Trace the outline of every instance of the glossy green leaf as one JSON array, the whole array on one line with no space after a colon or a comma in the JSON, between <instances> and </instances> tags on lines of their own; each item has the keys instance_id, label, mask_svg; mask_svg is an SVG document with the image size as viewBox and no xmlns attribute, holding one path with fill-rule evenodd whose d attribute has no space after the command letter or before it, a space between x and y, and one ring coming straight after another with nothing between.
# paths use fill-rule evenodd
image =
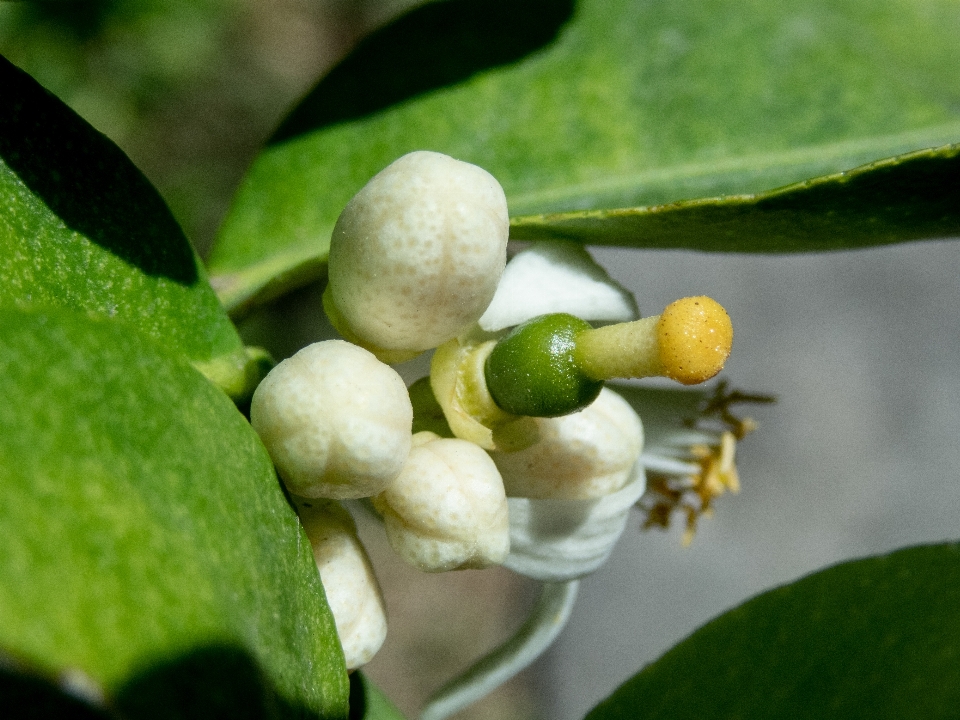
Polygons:
<instances>
[{"instance_id":1,"label":"glossy green leaf","mask_svg":"<svg viewBox=\"0 0 960 720\"><path fill-rule=\"evenodd\" d=\"M40 673L100 695L129 718L294 717L345 718L348 686L343 657L309 546L259 439L229 399L186 363L122 324L58 310L27 311L0 307L0 516L3 520L0 565L0 657L10 657Z\"/></svg>"},{"instance_id":2,"label":"glossy green leaf","mask_svg":"<svg viewBox=\"0 0 960 720\"><path fill-rule=\"evenodd\" d=\"M924 148L942 146L960 140L960 6L953 0L792 0L707 0L691 4L630 0L524 0L449 0L422 6L371 37L321 81L284 124L251 169L222 228L210 262L216 288L231 312L238 312L323 271L330 231L339 211L364 182L398 156L415 149L439 150L488 169L503 183L513 215L658 205L688 199L760 192ZM956 226L954 219L931 223L922 204L897 208L897 223L858 230L864 244L916 237ZM858 195L856 217L883 216L885 205L869 205L900 191L912 176L889 163L870 172L879 189ZM750 232L766 224L752 216L763 209L740 199L736 214L721 202L716 213L744 229L723 228L743 248L752 249ZM694 238L699 227L703 247L715 247L711 214L687 212L680 247L702 247ZM649 232L624 234L622 226L608 233L595 230L589 237L636 246L667 246L674 240ZM796 203L841 204L840 184L824 181L817 186L822 195L797 193ZM941 177L956 187L957 156L945 156ZM539 227L532 221L522 225L525 238ZM757 249L771 249L758 237Z\"/></svg>"},{"instance_id":3,"label":"glossy green leaf","mask_svg":"<svg viewBox=\"0 0 960 720\"><path fill-rule=\"evenodd\" d=\"M918 239L960 235L960 143L883 160L851 171L813 179L770 192L682 202L654 207L576 212L514 218L511 223L512 240L569 239L588 244L733 252L796 252L850 249Z\"/></svg>"},{"instance_id":4,"label":"glossy green leaf","mask_svg":"<svg viewBox=\"0 0 960 720\"><path fill-rule=\"evenodd\" d=\"M207 280L201 263L161 197L119 148L16 67L0 57L0 84L4 96L0 108L0 305L66 307L120 320L170 349L186 356L230 394L238 397L251 390L247 373L254 373L239 338Z\"/></svg>"},{"instance_id":5,"label":"glossy green leaf","mask_svg":"<svg viewBox=\"0 0 960 720\"><path fill-rule=\"evenodd\" d=\"M358 671L351 674L350 679L350 713L349 720L405 720L403 715L383 693L380 689L369 680L363 673Z\"/></svg>"},{"instance_id":6,"label":"glossy green leaf","mask_svg":"<svg viewBox=\"0 0 960 720\"><path fill-rule=\"evenodd\" d=\"M955 718L960 704L960 544L947 544L901 550L889 555L841 564L762 595L712 621L627 682L586 716L589 720L775 718L898 720L907 717L933 720Z\"/></svg>"}]
</instances>

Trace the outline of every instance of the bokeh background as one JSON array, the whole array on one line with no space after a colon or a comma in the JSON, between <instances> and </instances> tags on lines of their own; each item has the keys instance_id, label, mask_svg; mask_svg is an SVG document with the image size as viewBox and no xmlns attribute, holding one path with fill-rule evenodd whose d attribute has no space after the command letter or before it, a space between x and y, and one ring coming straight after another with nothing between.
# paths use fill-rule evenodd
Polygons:
<instances>
[{"instance_id":1,"label":"bokeh background","mask_svg":"<svg viewBox=\"0 0 960 720\"><path fill-rule=\"evenodd\" d=\"M584 582L567 631L540 662L459 718L569 720L577 718L638 669L714 616L760 592L837 562L913 544L957 538L960 512L960 290L960 245L944 240L850 253L768 257L597 249L594 256L636 294L645 315L686 294L709 294L723 302L734 319L737 341L725 375L739 389L777 394L779 403L749 410L761 427L740 445L741 495L721 498L714 518L703 521L691 548L680 547L681 530L641 532L639 515L632 521L608 564ZM206 253L235 188L258 149L287 111L358 39L416 2L409 0L55 0L0 4L0 52L25 69L118 144L159 188L201 253ZM390 614L389 639L367 672L412 719L430 691L518 627L536 595L536 585L500 569L424 576L394 559L378 526L358 511L361 529L384 588ZM279 359L332 332L320 311L320 286L303 288L244 322L247 342L267 344ZM410 381L426 373L422 359L400 368Z\"/></svg>"}]
</instances>

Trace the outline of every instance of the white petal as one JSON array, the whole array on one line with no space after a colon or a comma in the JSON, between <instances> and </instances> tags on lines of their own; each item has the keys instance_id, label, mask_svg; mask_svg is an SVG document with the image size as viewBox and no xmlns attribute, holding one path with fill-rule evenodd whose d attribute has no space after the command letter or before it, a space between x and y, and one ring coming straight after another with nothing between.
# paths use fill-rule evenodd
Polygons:
<instances>
[{"instance_id":1,"label":"white petal","mask_svg":"<svg viewBox=\"0 0 960 720\"><path fill-rule=\"evenodd\" d=\"M571 500L508 498L510 522L510 552L503 565L515 572L543 581L565 581L581 577L599 568L606 560L623 531L631 508L645 491L646 479L642 466L636 463L633 480L620 490L602 498L590 500Z\"/></svg>"},{"instance_id":2,"label":"white petal","mask_svg":"<svg viewBox=\"0 0 960 720\"><path fill-rule=\"evenodd\" d=\"M490 332L510 327L542 314L565 312L589 321L605 321L620 322L638 319L639 313L634 297L611 278L603 268L595 262L581 245L570 241L540 241L516 255L507 265L492 301L478 322L483 330Z\"/></svg>"},{"instance_id":3,"label":"white petal","mask_svg":"<svg viewBox=\"0 0 960 720\"><path fill-rule=\"evenodd\" d=\"M627 402L612 390L604 387L597 399L584 410L555 418L531 418L530 422L535 426L538 440L531 446L516 452L490 452L491 456L499 469L508 495L528 498L555 499L584 499L599 498L617 491L632 479L633 469L643 446L643 428L640 419Z\"/></svg>"}]
</instances>

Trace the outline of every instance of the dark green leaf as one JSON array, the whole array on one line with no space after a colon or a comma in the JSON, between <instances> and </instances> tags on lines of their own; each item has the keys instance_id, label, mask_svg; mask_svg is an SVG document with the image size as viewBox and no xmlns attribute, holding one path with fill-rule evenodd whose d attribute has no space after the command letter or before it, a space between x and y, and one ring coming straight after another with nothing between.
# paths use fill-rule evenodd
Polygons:
<instances>
[{"instance_id":1,"label":"dark green leaf","mask_svg":"<svg viewBox=\"0 0 960 720\"><path fill-rule=\"evenodd\" d=\"M112 143L16 67L0 57L0 85L4 90L0 109L0 304L19 306L54 306L86 311L125 322L170 349L185 355L233 396L249 391L248 361L239 338L208 283L198 258L161 197L127 157Z\"/></svg>"},{"instance_id":2,"label":"dark green leaf","mask_svg":"<svg viewBox=\"0 0 960 720\"><path fill-rule=\"evenodd\" d=\"M519 240L566 238L588 244L736 252L795 252L849 249L926 238L960 235L960 143L936 149L920 151L864 166L853 171L826 176L765 193L684 202L647 208L590 211L514 218L511 224L511 238Z\"/></svg>"},{"instance_id":3,"label":"dark green leaf","mask_svg":"<svg viewBox=\"0 0 960 720\"><path fill-rule=\"evenodd\" d=\"M58 683L55 678L48 678L21 668L14 668L6 657L0 669L0 699L3 705L5 720L113 720L111 715L103 711L97 704L78 696L77 687L69 687L67 683Z\"/></svg>"},{"instance_id":4,"label":"dark green leaf","mask_svg":"<svg viewBox=\"0 0 960 720\"><path fill-rule=\"evenodd\" d=\"M514 215L657 205L688 199L757 192L848 169L885 157L955 142L960 138L960 6L953 0L792 0L776 3L742 0L672 3L637 0L580 0L571 16L569 0L452 0L425 5L370 38L315 88L252 167L223 226L211 260L218 292L234 313L323 272L330 231L340 210L365 181L397 157L416 148L440 151L487 168L502 182ZM911 168L889 163L876 168L876 192L857 194L855 218L879 216L874 234L866 224L854 233L862 245L918 237L956 227L955 219L928 220L926 204L899 203L888 226L881 201L898 192L910 179ZM752 216L763 208L743 200L722 234L739 238L740 248L752 248L748 233L770 224ZM716 247L710 212L685 214L684 246L699 247L692 228L700 226L703 247ZM797 195L796 203L842 204L841 184L824 181L817 192ZM602 236L604 241L647 246L647 233L623 235L623 227ZM944 156L938 176L955 188L957 159ZM517 41L516 28L540 27L525 46ZM496 21L477 24L480 11L489 12ZM663 246L669 241L652 233L651 245ZM729 207L721 204L715 214L728 219Z\"/></svg>"},{"instance_id":5,"label":"dark green leaf","mask_svg":"<svg viewBox=\"0 0 960 720\"><path fill-rule=\"evenodd\" d=\"M898 720L907 717L933 720L955 718L960 704L960 544L947 544L902 550L886 556L846 563L820 572L760 596L710 622L629 681L587 715L588 720L782 718Z\"/></svg>"},{"instance_id":6,"label":"dark green leaf","mask_svg":"<svg viewBox=\"0 0 960 720\"><path fill-rule=\"evenodd\" d=\"M347 680L339 644L308 542L278 483L271 462L253 430L228 399L187 364L121 324L47 308L40 312L1 308L0 313L0 512L4 529L0 545L0 651L55 678L84 678L83 687L99 691L128 718L275 717L345 717Z\"/></svg>"}]
</instances>

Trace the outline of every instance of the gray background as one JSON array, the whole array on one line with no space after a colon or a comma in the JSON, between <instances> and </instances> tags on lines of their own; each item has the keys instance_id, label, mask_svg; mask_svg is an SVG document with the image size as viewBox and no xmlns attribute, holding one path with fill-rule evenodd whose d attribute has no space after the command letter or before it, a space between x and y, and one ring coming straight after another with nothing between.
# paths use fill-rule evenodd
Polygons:
<instances>
[{"instance_id":1,"label":"gray background","mask_svg":"<svg viewBox=\"0 0 960 720\"><path fill-rule=\"evenodd\" d=\"M738 447L742 494L719 499L714 518L704 520L690 549L680 547L680 530L639 532L639 518L627 530L607 565L583 582L579 601L566 631L534 671L541 700L540 717L561 720L577 719L628 677L711 618L759 592L837 562L913 544L958 538L960 451L955 437L960 424L960 307L957 280L960 269L960 245L949 242L925 242L850 253L770 257L705 255L696 253L596 250L594 255L614 277L636 293L645 316L684 294L710 294L726 306L735 323L735 347L724 374L736 387L778 394L779 404L750 411L761 427Z\"/></svg>"}]
</instances>

